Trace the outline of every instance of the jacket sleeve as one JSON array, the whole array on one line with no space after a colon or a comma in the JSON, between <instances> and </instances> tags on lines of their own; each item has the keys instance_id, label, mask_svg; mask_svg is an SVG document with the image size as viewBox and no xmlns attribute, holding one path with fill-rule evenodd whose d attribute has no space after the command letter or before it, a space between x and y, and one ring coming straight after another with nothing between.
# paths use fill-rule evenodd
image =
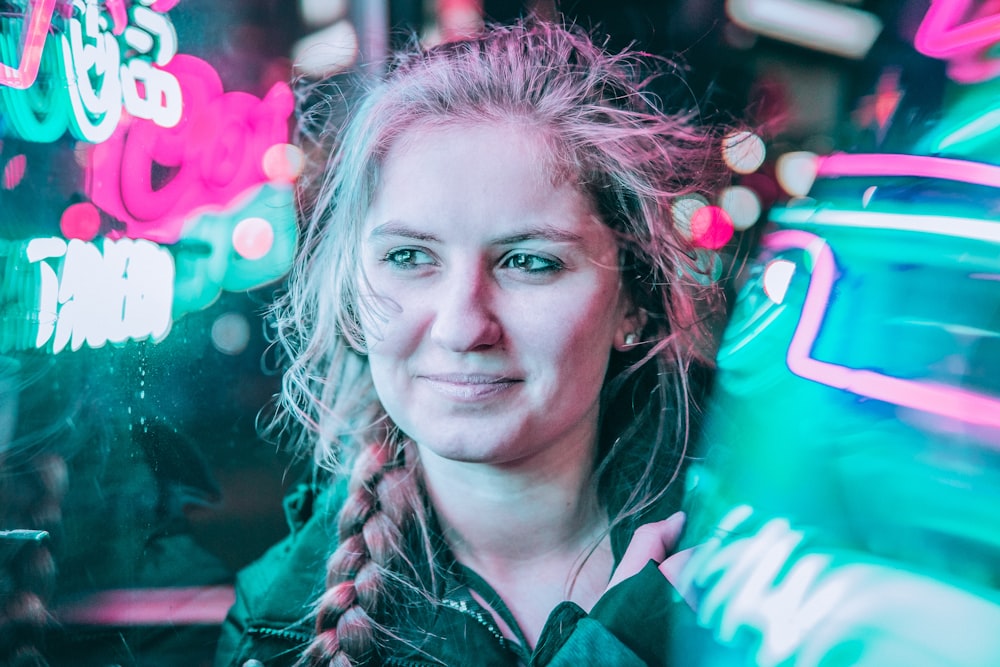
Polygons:
<instances>
[{"instance_id":1,"label":"jacket sleeve","mask_svg":"<svg viewBox=\"0 0 1000 667\"><path fill-rule=\"evenodd\" d=\"M602 624L591 618L585 617L579 620L574 630L545 667L645 667L649 664L645 662Z\"/></svg>"},{"instance_id":2,"label":"jacket sleeve","mask_svg":"<svg viewBox=\"0 0 1000 667\"><path fill-rule=\"evenodd\" d=\"M650 561L640 572L610 589L595 605L589 614L578 621L575 629L548 663L549 667L589 666L620 667L666 667L675 661L671 659L672 615L677 599L673 588L658 569L655 562Z\"/></svg>"},{"instance_id":3,"label":"jacket sleeve","mask_svg":"<svg viewBox=\"0 0 1000 667\"><path fill-rule=\"evenodd\" d=\"M215 667L292 667L311 638L309 623L305 620L311 595L297 595L290 589L283 596L272 585L261 589L260 568L243 571L237 581L235 602L223 624L216 654ZM267 557L252 567L268 565ZM277 603L287 603L287 609L277 609ZM261 597L265 590L268 598Z\"/></svg>"},{"instance_id":4,"label":"jacket sleeve","mask_svg":"<svg viewBox=\"0 0 1000 667\"><path fill-rule=\"evenodd\" d=\"M240 645L245 632L247 617L247 611L241 594L237 591L236 598L223 623L216 651L215 667L229 667L240 664L236 661L240 652Z\"/></svg>"},{"instance_id":5,"label":"jacket sleeve","mask_svg":"<svg viewBox=\"0 0 1000 667\"><path fill-rule=\"evenodd\" d=\"M301 489L285 501L292 533L238 574L235 587L236 599L223 624L216 653L215 667L292 667L313 635L310 615L313 602L322 590L328 556L336 546L336 515L343 502L344 488L339 484L314 499L310 489Z\"/></svg>"}]
</instances>

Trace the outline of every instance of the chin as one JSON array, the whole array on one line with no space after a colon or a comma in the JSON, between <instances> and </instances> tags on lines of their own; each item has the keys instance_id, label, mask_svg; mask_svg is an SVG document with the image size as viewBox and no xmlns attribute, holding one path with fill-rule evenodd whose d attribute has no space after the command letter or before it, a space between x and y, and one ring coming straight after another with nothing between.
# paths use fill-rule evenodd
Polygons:
<instances>
[{"instance_id":1,"label":"chin","mask_svg":"<svg viewBox=\"0 0 1000 667\"><path fill-rule=\"evenodd\" d=\"M504 442L488 441L481 437L470 437L467 432L460 435L429 437L421 439L413 438L422 453L427 452L434 456L451 461L466 463L493 464L502 464L515 458L509 443Z\"/></svg>"}]
</instances>

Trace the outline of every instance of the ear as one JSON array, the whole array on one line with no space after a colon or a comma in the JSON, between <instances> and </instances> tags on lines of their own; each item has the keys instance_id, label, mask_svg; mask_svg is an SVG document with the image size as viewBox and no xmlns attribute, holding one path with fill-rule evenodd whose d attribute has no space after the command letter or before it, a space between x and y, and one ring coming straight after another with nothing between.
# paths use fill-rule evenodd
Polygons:
<instances>
[{"instance_id":1,"label":"ear","mask_svg":"<svg viewBox=\"0 0 1000 667\"><path fill-rule=\"evenodd\" d=\"M635 306L630 298L624 296L623 315L619 326L615 333L614 348L620 352L625 352L635 347L643 342L643 333L648 320L647 312L641 308Z\"/></svg>"}]
</instances>

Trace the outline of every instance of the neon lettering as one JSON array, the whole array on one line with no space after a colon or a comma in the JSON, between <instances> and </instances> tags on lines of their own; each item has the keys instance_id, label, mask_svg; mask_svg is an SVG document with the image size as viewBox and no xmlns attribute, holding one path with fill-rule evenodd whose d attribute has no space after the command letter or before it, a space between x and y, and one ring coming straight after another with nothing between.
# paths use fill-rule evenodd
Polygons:
<instances>
[{"instance_id":1,"label":"neon lettering","mask_svg":"<svg viewBox=\"0 0 1000 667\"><path fill-rule=\"evenodd\" d=\"M174 295L174 318L206 307L216 300L223 290L242 291L255 288L277 279L286 273L291 264L297 240L297 230L291 189L264 185L250 192L248 201L226 212L204 214L188 220L182 239L169 247L175 258L176 276ZM272 235L269 248L261 255L243 256L236 246L237 231L246 220L255 220L268 223Z\"/></svg>"},{"instance_id":2,"label":"neon lettering","mask_svg":"<svg viewBox=\"0 0 1000 667\"><path fill-rule=\"evenodd\" d=\"M794 210L791 209L772 214L772 220L782 223L801 225L827 225L848 228L863 228L908 231L977 240L995 243L1000 243L1000 225L991 220L967 217L935 215L917 215L902 213L876 212L832 209L815 211L808 209Z\"/></svg>"},{"instance_id":3,"label":"neon lettering","mask_svg":"<svg viewBox=\"0 0 1000 667\"><path fill-rule=\"evenodd\" d=\"M130 115L152 121L161 127L172 127L180 120L182 109L182 94L179 83L175 77L158 67L165 67L177 53L177 37L173 26L166 17L146 7L138 6L131 9L132 24L124 32L125 42L138 53L153 56L153 64L141 58L131 58L121 66L123 102Z\"/></svg>"},{"instance_id":4,"label":"neon lettering","mask_svg":"<svg viewBox=\"0 0 1000 667\"><path fill-rule=\"evenodd\" d=\"M991 664L1000 650L1000 606L993 591L950 584L905 568L905 564L882 560L865 553L840 549L825 552L809 549L803 532L793 529L784 518L772 518L754 532L739 527L753 512L747 505L732 508L707 542L694 548L680 576L679 587L686 599L694 600L699 625L713 631L719 642L748 653L742 663L770 667L781 665L816 667L831 663L831 655L841 646L851 647L851 665L917 665L927 667L945 664L966 667Z\"/></svg>"},{"instance_id":5,"label":"neon lettering","mask_svg":"<svg viewBox=\"0 0 1000 667\"><path fill-rule=\"evenodd\" d=\"M104 0L105 7L112 19L112 32L115 36L123 34L128 22L127 6L125 0Z\"/></svg>"},{"instance_id":6,"label":"neon lettering","mask_svg":"<svg viewBox=\"0 0 1000 667\"><path fill-rule=\"evenodd\" d=\"M111 33L101 30L99 8L95 0L74 0L74 17L69 23L68 34L60 37L64 61L64 68L72 112L70 117L73 134L79 138L92 143L98 143L110 137L121 118L122 108L121 79L119 73L121 66L121 55L118 41Z\"/></svg>"},{"instance_id":7,"label":"neon lettering","mask_svg":"<svg viewBox=\"0 0 1000 667\"><path fill-rule=\"evenodd\" d=\"M157 12L166 13L178 4L179 0L142 0L143 3L148 5Z\"/></svg>"},{"instance_id":8,"label":"neon lettering","mask_svg":"<svg viewBox=\"0 0 1000 667\"><path fill-rule=\"evenodd\" d=\"M34 84L39 71L43 51L55 6L55 0L28 0L28 11L21 37L20 53L16 67L0 62L0 85L18 89L26 89ZM4 53L17 54L15 49L5 50ZM9 23L4 26L5 30L10 27Z\"/></svg>"},{"instance_id":9,"label":"neon lettering","mask_svg":"<svg viewBox=\"0 0 1000 667\"><path fill-rule=\"evenodd\" d=\"M183 54L175 57L164 69L177 79L188 113L172 128L163 128L152 122L137 119L119 128L110 139L94 147L87 170L87 193L97 206L126 224L125 236L170 244L178 241L186 221L202 212L232 207L237 199L269 180L264 171L264 154L274 145L288 142L288 122L294 103L290 88L284 83L275 84L262 100L245 92L224 92L218 75L208 62ZM165 180L156 182L157 174L169 173Z\"/></svg>"},{"instance_id":10,"label":"neon lettering","mask_svg":"<svg viewBox=\"0 0 1000 667\"><path fill-rule=\"evenodd\" d=\"M1000 188L1000 166L957 159L930 156L901 154L835 154L818 158L817 165L817 174L825 177L849 176L904 176L941 179Z\"/></svg>"},{"instance_id":11,"label":"neon lettering","mask_svg":"<svg viewBox=\"0 0 1000 667\"><path fill-rule=\"evenodd\" d=\"M785 519L771 519L753 536L733 540L724 545L714 542L698 548L705 550L691 566L695 571L691 582L695 587L704 588L704 594L697 604L698 624L713 628L719 641L728 644L735 642L739 629L748 629L761 636L755 664L768 667L781 663L794 655L837 606L843 602L858 581L858 573L849 566L833 570L830 555L808 554L792 559L793 555L803 541L803 533L792 530ZM745 515L745 505L732 511Z\"/></svg>"},{"instance_id":12,"label":"neon lettering","mask_svg":"<svg viewBox=\"0 0 1000 667\"><path fill-rule=\"evenodd\" d=\"M170 328L174 272L173 258L168 251L146 241L126 239L118 241L105 240L101 247L75 239L44 238L31 240L26 248L28 261L39 266L41 280L39 304L40 322L35 344L39 349L49 344L54 354L68 347L75 352L86 343L91 348L102 347L106 342L121 343L127 340L162 339Z\"/></svg>"}]
</instances>

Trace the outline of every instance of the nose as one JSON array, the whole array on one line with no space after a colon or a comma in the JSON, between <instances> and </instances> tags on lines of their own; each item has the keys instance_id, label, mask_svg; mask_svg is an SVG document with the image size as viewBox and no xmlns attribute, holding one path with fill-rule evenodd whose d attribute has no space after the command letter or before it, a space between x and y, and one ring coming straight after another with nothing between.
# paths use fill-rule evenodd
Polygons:
<instances>
[{"instance_id":1,"label":"nose","mask_svg":"<svg viewBox=\"0 0 1000 667\"><path fill-rule=\"evenodd\" d=\"M502 337L502 326L494 310L496 285L487 271L471 267L467 270L454 270L450 272L438 298L430 338L443 348L456 352L482 351L497 345Z\"/></svg>"}]
</instances>

